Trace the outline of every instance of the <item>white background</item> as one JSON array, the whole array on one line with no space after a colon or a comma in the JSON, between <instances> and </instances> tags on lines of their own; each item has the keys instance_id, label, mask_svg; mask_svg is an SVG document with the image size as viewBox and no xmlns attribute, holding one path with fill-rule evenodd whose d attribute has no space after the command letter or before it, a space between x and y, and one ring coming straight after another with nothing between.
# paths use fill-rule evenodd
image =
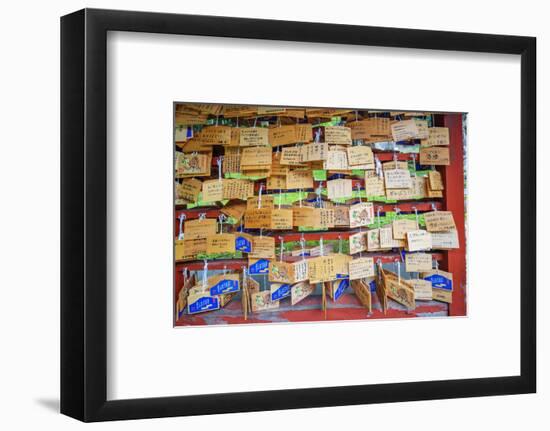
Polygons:
<instances>
[{"instance_id":1,"label":"white background","mask_svg":"<svg viewBox=\"0 0 550 431\"><path fill-rule=\"evenodd\" d=\"M519 225L519 206L509 208L506 218L494 216L494 209L519 193L519 171L514 169L500 176L502 166L516 166L519 156L520 56L453 53L330 45L128 33L110 33L108 41L108 89L109 265L108 302L109 306L108 399L117 399L210 393L519 375L519 265L509 266L506 271L490 270L501 265L502 254L494 252L510 246L511 259L519 258L519 229L503 235L509 225ZM292 105L356 107L391 108L416 110L468 112L468 275L468 318L359 321L318 324L246 325L172 329L172 163L172 112L174 100ZM216 378L205 378L209 371L245 363L257 371L245 380L239 372L225 373ZM297 64L310 65L307 80L297 80ZM487 163L495 153L489 142L499 142L498 163ZM509 115L506 128L489 127ZM499 175L499 187L487 179L487 174ZM228 66L239 58L239 68ZM360 363L364 368L360 373L353 363ZM328 84L345 76L345 82Z\"/></svg>"},{"instance_id":2,"label":"white background","mask_svg":"<svg viewBox=\"0 0 550 431\"><path fill-rule=\"evenodd\" d=\"M311 5L280 1L275 4L213 1L203 4L194 3L184 7L168 2L66 2L22 2L4 10L5 21L2 27L3 66L0 80L2 100L2 168L0 172L3 196L2 231L2 268L0 285L3 289L1 383L2 421L15 429L33 426L67 428L81 425L57 414L59 343L58 331L59 241L59 16L84 6L241 16L418 28L534 35L539 38L539 77L549 64L546 43L550 34L546 27L545 12L534 2L484 4L479 2L468 2L442 7L440 2L392 2L391 7L385 3L317 2ZM139 428L223 427L227 429L278 428L304 426L326 429L341 427L343 419L376 426L405 427L412 429L464 429L489 425L503 429L515 429L539 423L548 424L544 408L550 400L550 375L544 365L548 360L548 337L544 337L550 322L541 312L549 297L539 277L539 353L539 392L535 395L437 401L187 418L95 425L102 428L111 426ZM542 122L544 114L542 103L548 101L548 87L539 81L539 142L547 141L547 130ZM539 221L548 208L548 197L543 200L542 193L550 175L539 170ZM539 244L548 241L548 230L539 222ZM539 267L544 265L547 258L540 246ZM541 145L539 152L539 167L547 153ZM487 142L498 149L497 142Z\"/></svg>"}]
</instances>

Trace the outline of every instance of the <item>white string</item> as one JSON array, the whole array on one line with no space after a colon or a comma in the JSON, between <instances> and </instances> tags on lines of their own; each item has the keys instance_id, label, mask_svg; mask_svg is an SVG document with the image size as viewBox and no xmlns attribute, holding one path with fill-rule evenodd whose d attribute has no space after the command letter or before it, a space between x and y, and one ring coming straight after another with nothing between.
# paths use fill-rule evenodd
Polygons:
<instances>
[{"instance_id":1,"label":"white string","mask_svg":"<svg viewBox=\"0 0 550 431\"><path fill-rule=\"evenodd\" d=\"M284 239L283 237L279 237L280 239L280 259L281 263L283 261L284 247Z\"/></svg>"},{"instance_id":2,"label":"white string","mask_svg":"<svg viewBox=\"0 0 550 431\"><path fill-rule=\"evenodd\" d=\"M302 233L302 236L300 242L301 248L302 260L305 260L305 242L306 242L304 237Z\"/></svg>"},{"instance_id":3,"label":"white string","mask_svg":"<svg viewBox=\"0 0 550 431\"><path fill-rule=\"evenodd\" d=\"M376 155L375 158L375 170L378 177L382 179L383 178L383 174L382 165L380 160Z\"/></svg>"},{"instance_id":4,"label":"white string","mask_svg":"<svg viewBox=\"0 0 550 431\"><path fill-rule=\"evenodd\" d=\"M218 172L218 179L221 183L222 179L222 168L223 156L219 156L217 160Z\"/></svg>"},{"instance_id":5,"label":"white string","mask_svg":"<svg viewBox=\"0 0 550 431\"><path fill-rule=\"evenodd\" d=\"M218 218L219 223L220 227L220 231L219 232L220 234L223 233L223 223L227 218L224 214L220 214Z\"/></svg>"},{"instance_id":6,"label":"white string","mask_svg":"<svg viewBox=\"0 0 550 431\"><path fill-rule=\"evenodd\" d=\"M399 260L396 260L397 273L398 279L398 284L402 283L401 282L400 271L400 264Z\"/></svg>"},{"instance_id":7,"label":"white string","mask_svg":"<svg viewBox=\"0 0 550 431\"><path fill-rule=\"evenodd\" d=\"M247 286L247 267L245 266L242 267L243 271L243 287L246 288Z\"/></svg>"},{"instance_id":8,"label":"white string","mask_svg":"<svg viewBox=\"0 0 550 431\"><path fill-rule=\"evenodd\" d=\"M261 184L259 189L258 202L258 209L261 209L261 200L262 196L263 184Z\"/></svg>"},{"instance_id":9,"label":"white string","mask_svg":"<svg viewBox=\"0 0 550 431\"><path fill-rule=\"evenodd\" d=\"M321 130L320 127L317 127L315 132L314 141L315 143L319 143L320 141Z\"/></svg>"},{"instance_id":10,"label":"white string","mask_svg":"<svg viewBox=\"0 0 550 431\"><path fill-rule=\"evenodd\" d=\"M382 262L380 258L378 258L376 264L377 262L378 272L378 276L379 282L381 282L382 276Z\"/></svg>"},{"instance_id":11,"label":"white string","mask_svg":"<svg viewBox=\"0 0 550 431\"><path fill-rule=\"evenodd\" d=\"M184 213L181 213L179 217L179 229L178 240L182 240L184 238L183 227L183 221L184 221L186 217Z\"/></svg>"},{"instance_id":12,"label":"white string","mask_svg":"<svg viewBox=\"0 0 550 431\"><path fill-rule=\"evenodd\" d=\"M203 274L203 278L202 283L205 288L207 285L207 278L208 264L208 260L205 259L204 262Z\"/></svg>"}]
</instances>

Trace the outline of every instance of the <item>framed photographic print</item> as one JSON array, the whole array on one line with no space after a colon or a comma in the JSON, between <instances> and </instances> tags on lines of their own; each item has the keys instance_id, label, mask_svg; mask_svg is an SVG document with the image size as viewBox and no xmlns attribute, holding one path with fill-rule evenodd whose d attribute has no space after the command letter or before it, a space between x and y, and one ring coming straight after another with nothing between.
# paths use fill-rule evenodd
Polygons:
<instances>
[{"instance_id":1,"label":"framed photographic print","mask_svg":"<svg viewBox=\"0 0 550 431\"><path fill-rule=\"evenodd\" d=\"M62 195L61 370L61 412L84 421L98 421L527 393L535 391L536 207L535 38L525 37L204 16L85 9L61 18L61 191Z\"/></svg>"}]
</instances>

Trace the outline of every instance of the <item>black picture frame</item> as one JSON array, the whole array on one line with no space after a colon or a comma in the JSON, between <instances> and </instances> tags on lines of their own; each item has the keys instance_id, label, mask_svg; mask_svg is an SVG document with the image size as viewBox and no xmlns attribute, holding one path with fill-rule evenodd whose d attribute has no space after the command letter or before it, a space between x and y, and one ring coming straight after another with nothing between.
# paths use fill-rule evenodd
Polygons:
<instances>
[{"instance_id":1,"label":"black picture frame","mask_svg":"<svg viewBox=\"0 0 550 431\"><path fill-rule=\"evenodd\" d=\"M61 413L85 421L97 421L316 407L529 393L536 392L536 69L536 38L527 37L283 21L90 9L84 9L61 18ZM117 400L107 400L107 162L107 31L122 31L357 45L487 53L513 54L521 56L521 303L521 374L516 376L299 389Z\"/></svg>"}]
</instances>

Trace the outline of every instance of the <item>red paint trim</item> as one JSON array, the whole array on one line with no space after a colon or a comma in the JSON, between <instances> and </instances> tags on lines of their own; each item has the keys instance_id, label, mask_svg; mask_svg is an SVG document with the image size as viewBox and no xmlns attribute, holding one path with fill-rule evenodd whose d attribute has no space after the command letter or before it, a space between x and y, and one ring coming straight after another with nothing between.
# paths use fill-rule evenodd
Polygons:
<instances>
[{"instance_id":1,"label":"red paint trim","mask_svg":"<svg viewBox=\"0 0 550 431\"><path fill-rule=\"evenodd\" d=\"M422 201L400 202L393 204L379 204L373 201L375 213L379 208L382 215L388 211L395 211L396 208L403 212L413 213L415 207L419 213L430 211L434 205L436 209L441 210L444 208L444 204L440 201L433 200L431 201ZM220 209L204 208L198 209L177 209L175 212L175 229L176 235L179 230L179 218L181 214L184 214L186 220L191 220L198 219L201 214L206 214L206 218L217 218L220 214Z\"/></svg>"},{"instance_id":2,"label":"red paint trim","mask_svg":"<svg viewBox=\"0 0 550 431\"><path fill-rule=\"evenodd\" d=\"M217 218L221 212L218 208L195 208L193 209L177 209L175 212L175 219L179 224L179 218L181 214L185 214L185 220L189 220L198 219L201 214L205 214L207 218Z\"/></svg>"},{"instance_id":3,"label":"red paint trim","mask_svg":"<svg viewBox=\"0 0 550 431\"><path fill-rule=\"evenodd\" d=\"M240 270L244 266L248 266L248 259L222 259L218 260L208 260L208 270L221 270L225 269L232 270ZM204 267L204 262L201 260L193 260L195 261L183 262L176 262L176 266L175 270L181 274L184 269L188 269L190 271L201 271ZM381 259L383 263L391 263L401 259L400 253L363 253L363 257L371 257L375 260ZM431 253L434 260L440 261L444 259L444 253ZM292 262L301 259L301 257L295 257L285 256L284 261Z\"/></svg>"},{"instance_id":4,"label":"red paint trim","mask_svg":"<svg viewBox=\"0 0 550 431\"><path fill-rule=\"evenodd\" d=\"M458 233L460 249L450 250L445 253L446 256L442 263L444 268L453 274L453 290L452 303L449 309L449 314L453 316L466 316L466 249L465 226L464 179L463 133L462 128L462 114L445 114L443 118L443 127L449 127L451 165L442 168L442 177L445 185L444 202L446 210L452 211Z\"/></svg>"},{"instance_id":5,"label":"red paint trim","mask_svg":"<svg viewBox=\"0 0 550 431\"><path fill-rule=\"evenodd\" d=\"M396 156L397 160L404 161L412 160L412 155L404 153L398 153L394 156L394 153L390 151L374 151L374 154L381 162L392 161ZM217 167L217 161L220 156L213 156L212 159L212 167Z\"/></svg>"},{"instance_id":6,"label":"red paint trim","mask_svg":"<svg viewBox=\"0 0 550 431\"><path fill-rule=\"evenodd\" d=\"M174 287L173 291L174 295L173 304L173 324L176 325L177 321L177 310L176 308L178 295L183 286L184 282L183 274L181 270L179 271L176 270L174 274Z\"/></svg>"},{"instance_id":7,"label":"red paint trim","mask_svg":"<svg viewBox=\"0 0 550 431\"><path fill-rule=\"evenodd\" d=\"M375 309L370 314L365 308L359 307L345 307L331 308L332 301L328 300L329 305L327 311L326 318L320 304L318 309L298 310L278 311L254 313L249 314L247 321L243 316L227 315L220 315L219 319L226 324L276 323L285 322L341 321L346 320L364 320L394 318L411 318L433 313L443 313L447 312L447 305L443 304L418 305L415 310L409 312L404 310L391 308L384 314L381 310ZM196 326L206 324L205 318L200 315L186 315L180 321L176 322L176 326Z\"/></svg>"}]
</instances>

